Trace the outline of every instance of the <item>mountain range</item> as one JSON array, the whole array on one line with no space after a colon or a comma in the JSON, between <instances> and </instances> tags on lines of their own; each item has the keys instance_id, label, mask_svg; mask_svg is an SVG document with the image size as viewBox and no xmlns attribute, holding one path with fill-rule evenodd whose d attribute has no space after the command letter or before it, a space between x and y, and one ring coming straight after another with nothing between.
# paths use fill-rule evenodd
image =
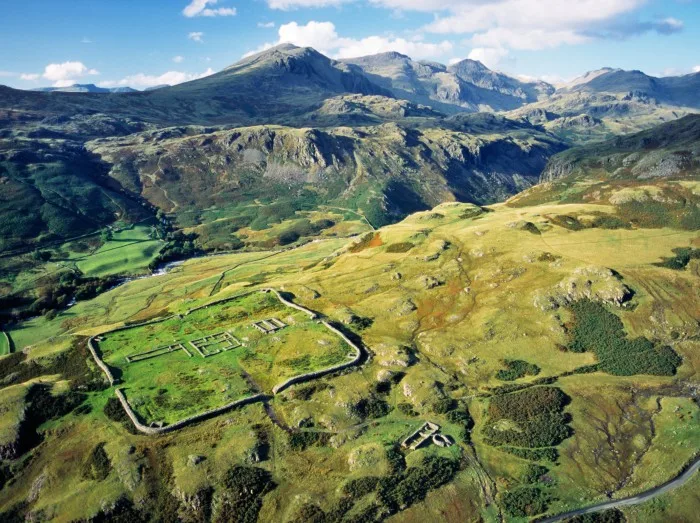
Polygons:
<instances>
[{"instance_id":1,"label":"mountain range","mask_svg":"<svg viewBox=\"0 0 700 523\"><path fill-rule=\"evenodd\" d=\"M74 84L66 87L44 87L32 89L32 91L45 92L63 92L74 93L78 92L87 93L126 93L135 92L138 90L128 87L123 87L107 88L99 87L94 84Z\"/></svg>"},{"instance_id":2,"label":"mountain range","mask_svg":"<svg viewBox=\"0 0 700 523\"><path fill-rule=\"evenodd\" d=\"M0 87L0 107L7 109L39 110L54 113L87 113L104 112L114 116L138 118L158 124L215 124L288 123L317 108L328 98L346 94L376 95L410 101L443 113L520 110L534 105L558 114L562 99L570 106L563 116L585 114L591 99L603 97L604 102L592 116L599 117L611 113L628 115L639 111L628 102L641 103L653 108L660 105L694 109L700 108L700 103L695 95L700 88L700 72L678 77L656 78L640 72L606 68L590 73L559 89L543 82L525 82L491 70L478 61L468 59L449 66L432 62L416 61L400 53L392 52L353 59L333 60L312 49L283 44L246 58L211 76L177 85L144 92L118 92L87 85L53 90L49 99L46 92L31 92ZM628 108L611 107L613 100Z\"/></svg>"},{"instance_id":3,"label":"mountain range","mask_svg":"<svg viewBox=\"0 0 700 523\"><path fill-rule=\"evenodd\" d=\"M607 68L592 72L559 89L542 82L524 82L489 69L476 60L464 60L449 66L416 60L395 52L347 60L333 60L314 50L286 44L252 55L213 75L185 83L142 92L106 91L91 85L72 86L69 91L24 91L0 86L0 176L5 186L2 208L7 226L0 239L5 249L64 238L74 231L91 231L116 219L128 221L143 216L143 210L158 208L170 213L178 224L207 229L211 217L198 211L211 205L227 207L230 218L215 223L219 236L211 245L225 245L241 223L255 222L259 207L249 208L253 202L287 202L283 215L332 203L350 203L378 225L400 219L411 212L454 200L486 204L501 200L536 183L550 157L570 147L638 131L685 116L700 106L697 95L700 74L655 79L642 73Z\"/></svg>"}]
</instances>

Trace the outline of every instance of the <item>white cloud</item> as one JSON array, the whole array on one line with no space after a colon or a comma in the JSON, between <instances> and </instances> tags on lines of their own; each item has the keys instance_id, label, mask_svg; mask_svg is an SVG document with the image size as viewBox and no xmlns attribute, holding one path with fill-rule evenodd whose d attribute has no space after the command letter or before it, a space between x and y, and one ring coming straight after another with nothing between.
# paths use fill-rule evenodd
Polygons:
<instances>
[{"instance_id":1,"label":"white cloud","mask_svg":"<svg viewBox=\"0 0 700 523\"><path fill-rule=\"evenodd\" d=\"M354 0L267 0L268 5L271 9L286 10L290 10L300 8L310 8L333 7L341 6L341 4L353 1Z\"/></svg>"},{"instance_id":2,"label":"white cloud","mask_svg":"<svg viewBox=\"0 0 700 523\"><path fill-rule=\"evenodd\" d=\"M255 51L244 55L248 56L282 43L290 43L303 47L310 47L335 58L349 58L390 51L394 51L408 55L416 59L441 57L450 52L453 47L452 43L445 41L437 43L424 42L419 39L408 40L403 38L397 38L381 36L372 36L360 39L342 37L338 35L335 26L332 22L323 22L311 21L304 25L300 25L296 22L281 25L278 30L278 41L264 44Z\"/></svg>"},{"instance_id":3,"label":"white cloud","mask_svg":"<svg viewBox=\"0 0 700 523\"><path fill-rule=\"evenodd\" d=\"M14 77L18 74L10 71L6 71L0 70L0 77Z\"/></svg>"},{"instance_id":4,"label":"white cloud","mask_svg":"<svg viewBox=\"0 0 700 523\"><path fill-rule=\"evenodd\" d=\"M30 81L34 81L38 80L41 76L40 74L36 73L23 73L19 76L21 80Z\"/></svg>"},{"instance_id":5,"label":"white cloud","mask_svg":"<svg viewBox=\"0 0 700 523\"><path fill-rule=\"evenodd\" d=\"M203 32L190 32L187 37L187 38L196 42L202 43L204 34Z\"/></svg>"},{"instance_id":6,"label":"white cloud","mask_svg":"<svg viewBox=\"0 0 700 523\"><path fill-rule=\"evenodd\" d=\"M106 81L98 83L102 87L129 86L133 88L145 88L163 85L176 85L185 82L202 78L214 74L215 70L208 68L207 70L199 74L176 71L169 71L160 75L149 75L142 73L131 75L117 81Z\"/></svg>"},{"instance_id":7,"label":"white cloud","mask_svg":"<svg viewBox=\"0 0 700 523\"><path fill-rule=\"evenodd\" d=\"M184 61L184 57L179 55L172 57L172 61L175 63L181 63Z\"/></svg>"},{"instance_id":8,"label":"white cloud","mask_svg":"<svg viewBox=\"0 0 700 523\"><path fill-rule=\"evenodd\" d=\"M509 55L509 51L503 48L485 47L473 48L467 57L470 59L479 61L490 69L497 69Z\"/></svg>"},{"instance_id":9,"label":"white cloud","mask_svg":"<svg viewBox=\"0 0 700 523\"><path fill-rule=\"evenodd\" d=\"M572 31L564 30L545 30L541 29L521 30L513 30L505 28L493 28L482 33L478 33L473 36L471 40L472 45L480 47L490 47L499 48L506 47L511 49L526 50L537 50L556 47L563 45L563 44L572 45L584 43L590 40L590 38Z\"/></svg>"},{"instance_id":10,"label":"white cloud","mask_svg":"<svg viewBox=\"0 0 700 523\"><path fill-rule=\"evenodd\" d=\"M237 12L236 8L230 8L224 7L214 8L206 7L210 5L213 6L217 4L219 0L192 0L190 4L185 7L183 11L184 16L189 17L195 17L202 16L206 17L227 16L235 16Z\"/></svg>"},{"instance_id":11,"label":"white cloud","mask_svg":"<svg viewBox=\"0 0 700 523\"><path fill-rule=\"evenodd\" d=\"M275 26L275 22L258 22L257 25L258 28L264 28L268 29L276 27Z\"/></svg>"},{"instance_id":12,"label":"white cloud","mask_svg":"<svg viewBox=\"0 0 700 523\"><path fill-rule=\"evenodd\" d=\"M409 10L435 13L435 19L424 27L425 31L441 34L471 34L473 47L480 48L484 47L533 50L585 43L595 38L621 38L652 31L662 34L670 34L683 30L683 22L675 18L660 18L650 21L637 21L634 13L649 0L389 0L369 0L372 4L389 9Z\"/></svg>"},{"instance_id":13,"label":"white cloud","mask_svg":"<svg viewBox=\"0 0 700 523\"><path fill-rule=\"evenodd\" d=\"M700 65L693 67L692 70L693 73L699 73L700 71Z\"/></svg>"},{"instance_id":14,"label":"white cloud","mask_svg":"<svg viewBox=\"0 0 700 523\"><path fill-rule=\"evenodd\" d=\"M80 78L89 75L99 75L98 71L94 69L90 69L81 62L77 61L68 61L61 63L55 63L47 65L42 76L46 79L53 82L55 87L64 87L72 85Z\"/></svg>"},{"instance_id":15,"label":"white cloud","mask_svg":"<svg viewBox=\"0 0 700 523\"><path fill-rule=\"evenodd\" d=\"M93 41L87 37L83 37L81 40L81 43L85 44L89 44L93 43Z\"/></svg>"}]
</instances>

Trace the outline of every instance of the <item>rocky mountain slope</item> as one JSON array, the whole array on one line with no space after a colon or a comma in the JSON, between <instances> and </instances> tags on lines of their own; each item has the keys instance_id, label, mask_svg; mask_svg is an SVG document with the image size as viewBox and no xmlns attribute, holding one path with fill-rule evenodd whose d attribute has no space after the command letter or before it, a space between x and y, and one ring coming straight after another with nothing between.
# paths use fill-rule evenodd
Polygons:
<instances>
[{"instance_id":1,"label":"rocky mountain slope","mask_svg":"<svg viewBox=\"0 0 700 523\"><path fill-rule=\"evenodd\" d=\"M509 200L509 205L524 206L549 202L573 203L580 202L613 206L616 210L616 219L608 220L607 227L623 229L642 227L670 227L693 231L700 230L700 115L691 115L633 135L617 137L602 143L569 149L552 157L543 171L540 184ZM580 223L571 222L573 227L581 227Z\"/></svg>"},{"instance_id":2,"label":"rocky mountain slope","mask_svg":"<svg viewBox=\"0 0 700 523\"><path fill-rule=\"evenodd\" d=\"M90 114L97 112L116 117L136 118L160 125L185 124L221 124L266 122L274 121L282 115L294 116L316 108L327 98L347 93L392 96L388 91L374 84L363 75L345 64L332 60L310 48L301 48L285 44L247 58L213 75L171 87L165 87L151 91L127 93L95 93L33 92L0 87L0 109L32 111L45 115Z\"/></svg>"},{"instance_id":3,"label":"rocky mountain slope","mask_svg":"<svg viewBox=\"0 0 700 523\"><path fill-rule=\"evenodd\" d=\"M355 128L341 127L324 129L259 126L213 131L184 127L145 132L122 138L99 139L88 143L87 148L111 167L110 175L128 190L141 195L154 205L169 212L191 216L191 212L215 206L229 209L227 218L232 228L241 227L241 210L257 201L288 205L287 209L298 210L331 203L361 210L374 225L388 223L415 211L425 209L444 201L494 202L534 184L550 155L565 148L560 141L529 126L515 124L501 117L476 115L447 121L448 129L427 126L416 128L394 123ZM248 223L261 217L247 214ZM255 212L271 213L262 207Z\"/></svg>"},{"instance_id":4,"label":"rocky mountain slope","mask_svg":"<svg viewBox=\"0 0 700 523\"><path fill-rule=\"evenodd\" d=\"M542 174L541 181L548 182L567 176L584 175L593 170L603 170L610 178L638 180L660 178L696 176L700 173L700 115L694 114L656 127L653 129L630 135L617 137L611 140L592 146L574 148L554 156L549 162Z\"/></svg>"},{"instance_id":5,"label":"rocky mountain slope","mask_svg":"<svg viewBox=\"0 0 700 523\"><path fill-rule=\"evenodd\" d=\"M44 87L32 89L32 91L47 92L71 92L108 93L126 93L135 92L138 90L128 87L121 87L109 88L99 87L94 84L75 84L65 87Z\"/></svg>"},{"instance_id":6,"label":"rocky mountain slope","mask_svg":"<svg viewBox=\"0 0 700 523\"><path fill-rule=\"evenodd\" d=\"M554 88L542 82L529 84L496 72L492 71L479 62L471 60L464 60L449 67L435 62L418 62L405 55L395 52L389 52L370 56L341 60L345 63L355 66L365 73L371 81L388 89L397 97L432 106L440 111L452 113L462 111L476 112L481 110L496 111L513 109L537 100L540 95L546 95L554 92Z\"/></svg>"},{"instance_id":7,"label":"rocky mountain slope","mask_svg":"<svg viewBox=\"0 0 700 523\"><path fill-rule=\"evenodd\" d=\"M604 70L603 74L594 74L587 80L566 89L572 91L591 93L619 93L624 94L631 93L639 97L647 97L664 104L685 107L700 108L700 100L697 95L700 90L700 73L693 73L681 76L661 77L654 77L637 70L629 71L618 69Z\"/></svg>"}]
</instances>

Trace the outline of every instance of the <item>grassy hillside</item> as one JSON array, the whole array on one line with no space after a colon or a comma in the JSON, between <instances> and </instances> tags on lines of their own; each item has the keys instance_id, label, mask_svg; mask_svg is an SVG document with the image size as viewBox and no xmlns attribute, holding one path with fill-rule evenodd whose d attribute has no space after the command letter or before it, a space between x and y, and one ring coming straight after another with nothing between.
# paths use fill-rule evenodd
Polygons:
<instances>
[{"instance_id":1,"label":"grassy hillside","mask_svg":"<svg viewBox=\"0 0 700 523\"><path fill-rule=\"evenodd\" d=\"M283 252L229 254L191 260L164 276L134 281L77 305L53 319L36 318L10 331L20 354L0 359L4 387L15 387L43 375L62 374L68 383L53 394L66 404L39 431L44 437L40 453L31 448L22 452L32 460L4 462L11 480L0 495L5 514L63 513L68 519L156 513L194 517L211 509L214 519L250 510L263 520L304 520L323 514L416 520L440 514L448 521L518 519L565 510L648 489L676 474L695 453L698 409L689 394L696 382L698 325L697 258L679 270L660 265L675 249L700 248L697 230L638 227L633 229L571 228L569 217L614 217L613 206L587 203L481 207L450 202L352 240L328 239ZM270 400L268 408L253 404L155 440L134 434L85 349L85 336L191 308L269 285L283 290L297 302L327 316L368 347L372 356L360 369L292 388ZM168 380L166 360L138 374L150 410L168 409L171 401L198 402L186 373ZM444 449L431 445L412 452L395 446L425 421L437 422L456 445ZM136 346L146 335L171 340L199 336L186 322L164 323L126 341ZM232 313L223 310L200 320L213 325ZM258 492L235 503L224 501L237 492ZM109 337L106 352L126 349ZM59 450L74 458L60 461L49 457ZM27 497L39 478L45 478L36 496ZM208 394L202 405L217 404L218 394ZM256 359L237 359L245 370ZM235 393L221 384L220 395ZM256 353L253 338L246 350ZM77 401L70 395L87 390Z\"/></svg>"},{"instance_id":2,"label":"grassy hillside","mask_svg":"<svg viewBox=\"0 0 700 523\"><path fill-rule=\"evenodd\" d=\"M664 124L652 130L613 139L597 145L570 149L551 158L542 175L543 183L509 200L508 206L529 206L537 203L558 201L563 203L586 202L613 205L616 209L616 217L602 220L591 215L582 221L573 216L567 225L571 228L604 227L622 229L641 227L673 227L692 231L700 228L700 192L697 181L700 168L697 157L700 146L700 116L690 115L677 121Z\"/></svg>"},{"instance_id":3,"label":"grassy hillside","mask_svg":"<svg viewBox=\"0 0 700 523\"><path fill-rule=\"evenodd\" d=\"M198 228L208 239L204 245L227 245L233 246L231 235L242 229L263 230L296 216L297 212L317 210L326 205L358 211L375 227L397 220L412 212L429 208L441 202L454 200L490 203L529 186L539 175L549 156L563 148L556 139L525 124L519 125L504 119L479 116L448 120L449 130L426 125L416 128L394 123L370 127L317 129L261 126L210 132L187 128L173 128L134 135L123 139L99 139L88 144L90 150L111 166L110 175L130 190L139 193L154 205L173 214L182 226ZM322 224L315 222L305 227L318 228Z\"/></svg>"}]
</instances>

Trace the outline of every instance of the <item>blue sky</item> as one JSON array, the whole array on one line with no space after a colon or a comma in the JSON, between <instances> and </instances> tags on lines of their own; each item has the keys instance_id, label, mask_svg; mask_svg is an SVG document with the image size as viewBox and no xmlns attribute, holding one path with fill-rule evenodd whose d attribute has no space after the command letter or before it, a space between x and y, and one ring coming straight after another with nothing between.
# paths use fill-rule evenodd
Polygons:
<instances>
[{"instance_id":1,"label":"blue sky","mask_svg":"<svg viewBox=\"0 0 700 523\"><path fill-rule=\"evenodd\" d=\"M448 62L468 57L479 59L491 67L515 75L525 75L555 81L572 78L584 72L604 66L639 69L653 75L686 74L700 69L700 1L694 0L2 0L0 44L0 83L21 88L78 83L94 83L107 86L128 85L139 88L166 83L177 83L220 70L249 53L286 41L314 47L332 57L350 57L396 49L415 58Z\"/></svg>"}]
</instances>

